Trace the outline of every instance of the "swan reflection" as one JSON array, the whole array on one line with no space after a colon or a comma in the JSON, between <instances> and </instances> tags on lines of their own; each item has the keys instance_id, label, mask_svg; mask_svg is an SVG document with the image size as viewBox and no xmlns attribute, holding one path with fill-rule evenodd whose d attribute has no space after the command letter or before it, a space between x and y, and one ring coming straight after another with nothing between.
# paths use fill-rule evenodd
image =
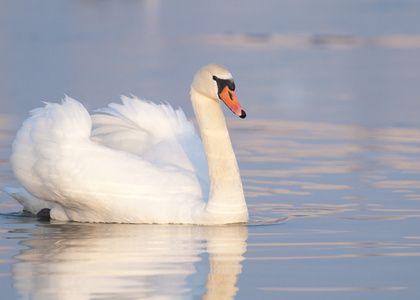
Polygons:
<instances>
[{"instance_id":1,"label":"swan reflection","mask_svg":"<svg viewBox=\"0 0 420 300\"><path fill-rule=\"evenodd\" d=\"M12 265L12 274L15 287L23 299L31 299L130 299L187 297L203 296L207 299L229 299L234 297L237 291L235 284L242 268L241 264L246 248L246 241L249 229L245 226L225 226L211 227L163 225L92 224L68 223L41 225L29 230L30 238L20 243L27 248L14 257L18 261Z\"/></svg>"}]
</instances>

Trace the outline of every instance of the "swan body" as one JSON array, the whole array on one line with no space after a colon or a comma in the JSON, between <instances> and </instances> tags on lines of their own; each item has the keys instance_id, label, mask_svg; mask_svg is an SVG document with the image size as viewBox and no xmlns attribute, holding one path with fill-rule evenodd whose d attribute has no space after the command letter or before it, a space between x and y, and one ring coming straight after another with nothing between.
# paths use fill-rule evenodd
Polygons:
<instances>
[{"instance_id":1,"label":"swan body","mask_svg":"<svg viewBox=\"0 0 420 300\"><path fill-rule=\"evenodd\" d=\"M46 103L45 107L34 109L17 134L12 147L11 163L15 176L24 188L5 188L4 190L21 203L26 210L36 213L43 208L49 208L51 218L66 221L121 223L201 224L205 225L247 222L248 213L237 163L219 100L224 101L234 113L243 118L247 115L237 101L234 92L235 87L230 73L221 65L212 64L204 67L195 75L191 88L191 99L201 137L196 132L192 123L188 121L181 109L175 110L168 104L157 104L132 97L122 97L122 104L113 103L92 115L76 100L66 97L61 104Z\"/></svg>"}]
</instances>

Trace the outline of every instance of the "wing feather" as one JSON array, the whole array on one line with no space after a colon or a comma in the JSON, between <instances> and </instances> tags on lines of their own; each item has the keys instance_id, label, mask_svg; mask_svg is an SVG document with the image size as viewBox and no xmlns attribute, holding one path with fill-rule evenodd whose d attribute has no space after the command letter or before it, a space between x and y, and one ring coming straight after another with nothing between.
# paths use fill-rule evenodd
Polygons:
<instances>
[{"instance_id":1,"label":"wing feather","mask_svg":"<svg viewBox=\"0 0 420 300\"><path fill-rule=\"evenodd\" d=\"M123 99L123 104L114 104L100 111L108 113L109 117L94 117L96 128L93 137L94 142L90 139L91 129L91 119L85 108L76 100L66 97L61 104L50 104L32 111L32 116L25 121L14 142L11 163L16 176L24 188L34 197L58 204L65 209L65 215L60 219L112 221L114 216L118 216L117 221L147 221L143 219L131 220L136 211L145 218L160 215L167 216L171 213L162 214L162 210L169 209L175 205L182 206L202 203L204 180L196 173L196 169L202 170L204 153L200 147L199 139L191 123L187 121L182 111L175 111L168 105L158 105L132 98ZM160 127L147 124L158 116L172 116ZM146 141L154 141L142 150L143 156L129 149L137 144ZM137 115L141 108L149 111L149 121L145 121ZM187 150L192 145L191 149L196 152L191 160ZM118 147L123 138L128 146Z\"/></svg>"}]
</instances>

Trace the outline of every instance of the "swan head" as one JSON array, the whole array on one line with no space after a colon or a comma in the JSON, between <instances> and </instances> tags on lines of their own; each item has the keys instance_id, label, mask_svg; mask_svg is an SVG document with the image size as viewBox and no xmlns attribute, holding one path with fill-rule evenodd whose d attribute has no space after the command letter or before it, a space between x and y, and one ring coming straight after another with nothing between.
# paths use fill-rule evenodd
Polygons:
<instances>
[{"instance_id":1,"label":"swan head","mask_svg":"<svg viewBox=\"0 0 420 300\"><path fill-rule=\"evenodd\" d=\"M217 101L221 100L226 104L233 113L242 118L246 118L246 113L237 100L234 92L235 86L231 73L222 65L218 64L211 64L203 67L196 73L191 88L199 93Z\"/></svg>"}]
</instances>

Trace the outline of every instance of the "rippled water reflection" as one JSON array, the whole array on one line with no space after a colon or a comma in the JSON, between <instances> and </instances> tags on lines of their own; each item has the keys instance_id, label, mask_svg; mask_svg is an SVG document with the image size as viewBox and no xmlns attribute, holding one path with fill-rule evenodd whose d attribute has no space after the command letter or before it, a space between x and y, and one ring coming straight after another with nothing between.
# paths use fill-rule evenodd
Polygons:
<instances>
[{"instance_id":1,"label":"rippled water reflection","mask_svg":"<svg viewBox=\"0 0 420 300\"><path fill-rule=\"evenodd\" d=\"M236 120L230 120L230 125L235 132L233 138L238 148L239 160L244 167L242 173L248 200L254 212L281 211L290 217L297 216L333 215L337 217L360 219L393 219L419 216L418 191L420 187L417 175L420 171L420 129L394 128L376 129L353 126L322 123L318 123L253 120L246 124L247 128ZM249 144L249 134L251 130L257 138ZM254 197L259 199L257 203L253 202ZM261 203L261 198L270 203Z\"/></svg>"},{"instance_id":2,"label":"rippled water reflection","mask_svg":"<svg viewBox=\"0 0 420 300\"><path fill-rule=\"evenodd\" d=\"M24 232L31 237L21 242L25 248L14 257L17 261L11 269L15 287L23 296L35 295L37 299L58 299L79 299L103 298L112 299L134 299L189 296L200 296L202 292L207 299L229 298L235 295L237 278L242 269L241 262L244 258L242 255L246 250L247 227L241 226L218 227L137 225L97 224L92 225L71 223L39 225ZM8 232L11 236L23 233L21 229ZM202 260L207 261L208 265L203 267Z\"/></svg>"}]
</instances>

